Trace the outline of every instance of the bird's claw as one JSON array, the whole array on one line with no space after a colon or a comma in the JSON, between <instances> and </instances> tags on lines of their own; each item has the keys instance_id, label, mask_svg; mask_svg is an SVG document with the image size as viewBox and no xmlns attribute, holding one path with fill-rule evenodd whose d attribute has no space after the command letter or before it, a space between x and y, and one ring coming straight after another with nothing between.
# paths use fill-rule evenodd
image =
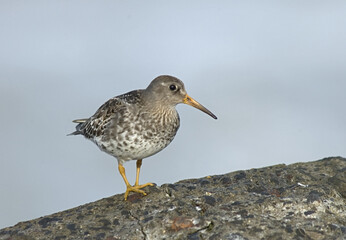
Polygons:
<instances>
[{"instance_id":1,"label":"bird's claw","mask_svg":"<svg viewBox=\"0 0 346 240\"><path fill-rule=\"evenodd\" d=\"M154 186L154 184L150 183L145 183L147 184L138 185L130 186L132 185L127 186L127 187L124 198L125 198L125 202L126 201L128 196L130 192L135 192L143 194L145 196L148 194L146 193L142 190L139 189L146 187L147 186Z\"/></svg>"}]
</instances>

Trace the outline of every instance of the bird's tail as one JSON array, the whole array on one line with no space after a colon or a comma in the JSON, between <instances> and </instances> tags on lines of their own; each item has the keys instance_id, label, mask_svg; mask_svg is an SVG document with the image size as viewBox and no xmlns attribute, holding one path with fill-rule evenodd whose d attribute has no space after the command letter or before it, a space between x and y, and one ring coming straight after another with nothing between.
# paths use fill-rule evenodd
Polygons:
<instances>
[{"instance_id":1,"label":"bird's tail","mask_svg":"<svg viewBox=\"0 0 346 240\"><path fill-rule=\"evenodd\" d=\"M73 132L67 135L67 136L76 135L82 134L81 129L82 124L86 122L89 119L77 119L75 120L74 120L71 122L78 123L77 127L76 125L76 131Z\"/></svg>"},{"instance_id":2,"label":"bird's tail","mask_svg":"<svg viewBox=\"0 0 346 240\"><path fill-rule=\"evenodd\" d=\"M72 122L77 123L83 123L87 121L89 119L75 119L77 120L73 120Z\"/></svg>"}]
</instances>

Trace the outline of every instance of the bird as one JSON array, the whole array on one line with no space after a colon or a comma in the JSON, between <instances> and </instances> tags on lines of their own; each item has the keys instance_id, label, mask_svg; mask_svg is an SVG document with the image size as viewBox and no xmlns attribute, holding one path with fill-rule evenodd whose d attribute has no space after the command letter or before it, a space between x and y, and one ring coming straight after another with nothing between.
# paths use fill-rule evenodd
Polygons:
<instances>
[{"instance_id":1,"label":"bird","mask_svg":"<svg viewBox=\"0 0 346 240\"><path fill-rule=\"evenodd\" d=\"M187 94L183 82L179 79L175 77L167 75L161 75L152 80L146 89L134 90L124 94L111 98L98 108L94 115L89 118L73 120L76 124L76 130L68 135L82 135L96 144L100 150L116 158L118 162L118 170L126 185L126 191L124 195L125 202L130 192L136 192L147 196L146 192L141 189L147 186L153 186L153 183L139 184L139 177L142 160L157 153L162 150L170 144L174 138L180 126L180 118L175 105L182 103L192 106L217 119L217 117L210 111ZM136 160L136 177L135 184L131 185L128 180L125 173L124 163L131 160Z\"/></svg>"}]
</instances>

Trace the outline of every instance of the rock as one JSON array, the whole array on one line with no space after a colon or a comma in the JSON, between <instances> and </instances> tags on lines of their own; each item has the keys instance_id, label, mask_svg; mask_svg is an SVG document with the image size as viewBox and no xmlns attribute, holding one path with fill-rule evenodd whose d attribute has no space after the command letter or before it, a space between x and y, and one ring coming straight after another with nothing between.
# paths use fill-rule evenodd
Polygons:
<instances>
[{"instance_id":1,"label":"rock","mask_svg":"<svg viewBox=\"0 0 346 240\"><path fill-rule=\"evenodd\" d=\"M117 195L61 212L22 223L0 230L0 239L99 239L113 240L122 239L186 239L194 240L201 239L226 239L230 240L257 239L346 239L346 159L339 157L332 157L313 162L299 163L288 165L282 164L259 169L252 169L196 179L183 180L174 184L165 184L160 187L148 187L144 189L149 193L146 197L139 194L131 194L127 201L123 201L123 194Z\"/></svg>"}]
</instances>

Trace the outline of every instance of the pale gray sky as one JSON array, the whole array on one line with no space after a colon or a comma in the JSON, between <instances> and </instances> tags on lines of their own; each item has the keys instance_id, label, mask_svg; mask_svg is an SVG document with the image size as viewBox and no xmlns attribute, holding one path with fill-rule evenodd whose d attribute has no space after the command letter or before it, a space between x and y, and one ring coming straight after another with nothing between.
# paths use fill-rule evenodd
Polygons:
<instances>
[{"instance_id":1,"label":"pale gray sky","mask_svg":"<svg viewBox=\"0 0 346 240\"><path fill-rule=\"evenodd\" d=\"M340 1L156 1L32 1L2 0L0 4L0 134L0 228L70 208L105 197L124 192L125 186L117 168L116 159L103 153L94 145L80 136L66 137L74 128L73 119L91 116L101 104L112 97L134 89L145 88L157 75L170 74L184 81L188 93L218 116L218 121L189 106L177 106L181 119L181 127L174 141L165 150L143 161L140 182L169 183L188 178L195 178L243 169L256 168L275 164L317 160L324 157L339 155L346 156L346 66L346 1ZM129 181L134 182L135 162L125 164Z\"/></svg>"}]
</instances>

